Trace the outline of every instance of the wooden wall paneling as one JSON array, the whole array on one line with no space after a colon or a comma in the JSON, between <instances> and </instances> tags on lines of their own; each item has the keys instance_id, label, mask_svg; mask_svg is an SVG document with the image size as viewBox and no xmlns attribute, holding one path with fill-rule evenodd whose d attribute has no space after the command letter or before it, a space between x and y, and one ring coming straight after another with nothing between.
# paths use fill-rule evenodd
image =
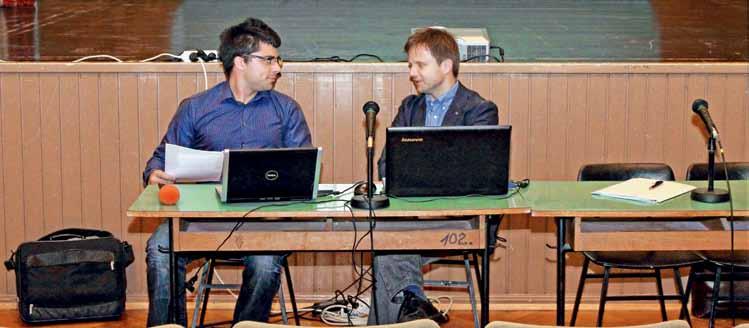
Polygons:
<instances>
[{"instance_id":1,"label":"wooden wall paneling","mask_svg":"<svg viewBox=\"0 0 749 328\"><path fill-rule=\"evenodd\" d=\"M80 105L79 84L79 77L77 73L64 73L59 76L60 86L60 120L61 168L62 202L62 213L63 225L67 227L79 227L83 225L82 216L82 191L81 142Z\"/></svg>"},{"instance_id":2,"label":"wooden wall paneling","mask_svg":"<svg viewBox=\"0 0 749 328\"><path fill-rule=\"evenodd\" d=\"M508 259L509 249L509 242L499 242L490 259L490 295L500 295L508 293L509 277L509 263ZM498 235L506 240L509 238L509 232L511 215L504 215L500 225Z\"/></svg>"},{"instance_id":3,"label":"wooden wall paneling","mask_svg":"<svg viewBox=\"0 0 749 328\"><path fill-rule=\"evenodd\" d=\"M491 94L492 80L492 75L485 73L471 73L470 76L471 85L470 89L473 90L486 99L490 99Z\"/></svg>"},{"instance_id":4,"label":"wooden wall paneling","mask_svg":"<svg viewBox=\"0 0 749 328\"><path fill-rule=\"evenodd\" d=\"M315 146L319 144L315 136L315 112L314 73L294 73L293 95L302 108L306 121L312 134L312 142ZM314 277L315 271L315 253L297 253L294 258L295 266L292 270L292 276L296 284L295 289L302 295L308 295L315 294L314 287L314 279L309 279L309 277Z\"/></svg>"},{"instance_id":5,"label":"wooden wall paneling","mask_svg":"<svg viewBox=\"0 0 749 328\"><path fill-rule=\"evenodd\" d=\"M629 77L629 83L627 91L627 105L626 109L628 118L626 127L627 129L627 137L626 141L627 147L626 161L630 162L644 162L648 161L648 154L646 154L646 134L649 132L646 130L647 110L647 95L648 81L647 76L640 74L636 74Z\"/></svg>"},{"instance_id":6,"label":"wooden wall paneling","mask_svg":"<svg viewBox=\"0 0 749 328\"><path fill-rule=\"evenodd\" d=\"M665 114L665 121L669 123L663 127L664 138L663 143L664 150L663 161L671 165L677 179L684 179L687 165L685 154L687 145L684 141L685 133L691 133L688 117L692 115L686 100L686 75L682 74L667 74L667 89L665 98L665 102L668 109Z\"/></svg>"},{"instance_id":7,"label":"wooden wall paneling","mask_svg":"<svg viewBox=\"0 0 749 328\"><path fill-rule=\"evenodd\" d=\"M722 75L712 74L707 77L707 87L705 100L707 100L709 104L709 112L720 133L720 138L725 150L731 143L731 140L724 133L726 130L726 126L728 110L726 100L727 92L726 75ZM720 162L720 157L718 152L716 150L716 162ZM704 129L704 124L699 126Z\"/></svg>"},{"instance_id":8,"label":"wooden wall paneling","mask_svg":"<svg viewBox=\"0 0 749 328\"><path fill-rule=\"evenodd\" d=\"M137 198L141 190L141 167L139 143L138 78L136 73L122 73L118 75L119 89L117 102L118 114L119 161L120 173L119 177L120 183L120 199L118 215L122 239L129 242L136 251L144 249L140 239L141 235L140 230L134 231L129 228L132 220L124 214L133 200ZM142 292L141 286L145 284L145 274L135 270L138 265L132 265L127 268L128 282L133 294L138 294ZM136 252L136 263L145 261L144 252Z\"/></svg>"},{"instance_id":9,"label":"wooden wall paneling","mask_svg":"<svg viewBox=\"0 0 749 328\"><path fill-rule=\"evenodd\" d=\"M627 95L628 83L627 76L623 74L611 74L609 81L608 89L607 118L606 126L607 128L605 137L606 143L606 161L611 163L624 162L628 160L626 152L627 128L628 125L627 120Z\"/></svg>"},{"instance_id":10,"label":"wooden wall paneling","mask_svg":"<svg viewBox=\"0 0 749 328\"><path fill-rule=\"evenodd\" d=\"M158 86L157 97L158 101L157 105L158 121L158 139L157 144L165 134L181 99L178 93L177 78L177 74L173 73L158 74Z\"/></svg>"},{"instance_id":11,"label":"wooden wall paneling","mask_svg":"<svg viewBox=\"0 0 749 328\"><path fill-rule=\"evenodd\" d=\"M123 238L122 225L122 215L120 203L121 193L120 149L119 118L119 98L120 86L117 73L102 73L99 79L99 106L100 126L99 137L101 178L100 176L101 204L102 208L101 215L102 228L112 233L119 238Z\"/></svg>"},{"instance_id":12,"label":"wooden wall paneling","mask_svg":"<svg viewBox=\"0 0 749 328\"><path fill-rule=\"evenodd\" d=\"M724 108L724 113L721 120L716 123L723 139L723 145L726 152L726 161L734 161L746 157L749 147L745 136L747 132L746 109L746 96L749 92L746 77L739 75L728 75L725 77Z\"/></svg>"},{"instance_id":13,"label":"wooden wall paneling","mask_svg":"<svg viewBox=\"0 0 749 328\"><path fill-rule=\"evenodd\" d=\"M685 159L687 164L701 162L707 162L707 142L708 134L704 125L698 115L692 114L687 117L688 126L685 135L684 141L686 145L685 154ZM708 88L707 75L703 74L690 74L687 80L686 103L686 110L690 111L694 100L699 98L707 100L711 106L715 101L711 102L707 93Z\"/></svg>"},{"instance_id":14,"label":"wooden wall paneling","mask_svg":"<svg viewBox=\"0 0 749 328\"><path fill-rule=\"evenodd\" d=\"M548 171L549 163L548 154L549 150L548 146L550 125L549 114L549 80L547 75L543 74L535 74L531 76L530 86L530 116L529 139L528 143L530 160L529 164L530 168L529 173L533 179L542 180L547 180L550 176Z\"/></svg>"},{"instance_id":15,"label":"wooden wall paneling","mask_svg":"<svg viewBox=\"0 0 749 328\"><path fill-rule=\"evenodd\" d=\"M314 107L315 123L315 145L323 148L323 161L321 182L328 183L333 182L333 171L335 164L333 159L334 147L334 121L336 118L334 114L334 109L336 105L335 94L335 88L333 74L315 74L314 85L314 95L315 103ZM321 294L328 293L334 289L335 257L335 253L315 253L314 290L315 294Z\"/></svg>"},{"instance_id":16,"label":"wooden wall paneling","mask_svg":"<svg viewBox=\"0 0 749 328\"><path fill-rule=\"evenodd\" d=\"M607 107L608 85L608 74L590 74L588 79L587 108L588 117L587 132L587 141L585 145L585 163L601 163L605 161L605 144Z\"/></svg>"},{"instance_id":17,"label":"wooden wall paneling","mask_svg":"<svg viewBox=\"0 0 749 328\"><path fill-rule=\"evenodd\" d=\"M511 156L510 171L513 176L524 177L528 177L529 161L529 136L530 118L529 114L530 108L530 103L529 99L530 91L530 79L528 74L517 74L511 76L510 83L509 105L510 117L510 123L513 127L511 145Z\"/></svg>"},{"instance_id":18,"label":"wooden wall paneling","mask_svg":"<svg viewBox=\"0 0 749 328\"><path fill-rule=\"evenodd\" d=\"M26 223L24 219L23 180L23 153L22 124L20 98L20 76L16 73L3 73L0 77L0 106L2 138L3 198L3 212L5 224L3 228L5 253L16 248L24 239L24 234ZM4 274L6 279L2 284L3 289L10 295L15 295L15 275L7 270Z\"/></svg>"},{"instance_id":19,"label":"wooden wall paneling","mask_svg":"<svg viewBox=\"0 0 749 328\"><path fill-rule=\"evenodd\" d=\"M333 110L333 143L332 147L329 151L334 162L332 181L336 183L349 183L354 181L353 162L354 151L356 143L354 139L354 127L353 123L354 117L361 117L353 104L353 78L352 74L336 74L334 77L335 94L334 95L335 102Z\"/></svg>"},{"instance_id":20,"label":"wooden wall paneling","mask_svg":"<svg viewBox=\"0 0 749 328\"><path fill-rule=\"evenodd\" d=\"M4 152L5 146L3 142L4 130L4 122L3 118L4 114L4 102L1 100L6 96L4 93L3 82L5 74L0 73L0 210L0 223L0 227L2 228L2 232L0 232L0 251L3 254L8 254L10 249L13 249L13 246L6 243L6 231L8 231L6 223L5 208L5 195L11 190L5 186L4 171ZM12 275L6 269L6 273L2 274L0 280L0 294L9 294L7 287L7 281Z\"/></svg>"},{"instance_id":21,"label":"wooden wall paneling","mask_svg":"<svg viewBox=\"0 0 749 328\"><path fill-rule=\"evenodd\" d=\"M43 202L42 155L42 140L41 123L39 74L25 74L20 77L21 120L21 126L23 145L22 153L23 163L23 189L25 233L26 240L31 240L41 237L44 232Z\"/></svg>"},{"instance_id":22,"label":"wooden wall paneling","mask_svg":"<svg viewBox=\"0 0 749 328\"><path fill-rule=\"evenodd\" d=\"M567 136L567 156L565 161L566 165L565 173L562 178L566 180L572 180L576 179L578 170L585 162L585 146L589 137L587 134L587 128L582 128L588 126L588 109L587 99L588 95L587 84L588 76L585 74L573 74L568 77L568 108L567 127L568 131Z\"/></svg>"},{"instance_id":23,"label":"wooden wall paneling","mask_svg":"<svg viewBox=\"0 0 749 328\"><path fill-rule=\"evenodd\" d=\"M179 73L177 76L177 104L181 103L181 101L198 93L207 90L204 85L206 85L205 80L202 74L198 76L194 73ZM207 85L209 89L212 85Z\"/></svg>"},{"instance_id":24,"label":"wooden wall paneling","mask_svg":"<svg viewBox=\"0 0 749 328\"><path fill-rule=\"evenodd\" d=\"M82 202L83 226L91 228L101 228L101 198L102 194L101 185L100 159L99 84L99 74L93 73L81 73L79 82L80 90L81 154L82 192Z\"/></svg>"},{"instance_id":25,"label":"wooden wall paneling","mask_svg":"<svg viewBox=\"0 0 749 328\"><path fill-rule=\"evenodd\" d=\"M668 164L664 159L664 155L668 150L664 148L664 141L666 137L664 133L665 126L674 123L666 121L667 78L665 74L653 74L648 76L647 84L645 134L645 152L649 161L660 162ZM678 173L674 172L678 178Z\"/></svg>"},{"instance_id":26,"label":"wooden wall paneling","mask_svg":"<svg viewBox=\"0 0 749 328\"><path fill-rule=\"evenodd\" d=\"M546 257L546 243L548 238L547 226L546 220L539 220L535 218L525 217L529 224L528 247L527 255L528 271L524 279L528 280L526 293L541 295L546 292L546 284L542 282L556 279L556 275L547 276L547 271L545 267Z\"/></svg>"},{"instance_id":27,"label":"wooden wall paneling","mask_svg":"<svg viewBox=\"0 0 749 328\"><path fill-rule=\"evenodd\" d=\"M488 98L494 102L498 106L499 112L499 123L505 125L509 124L511 112L509 107L510 95L510 74L492 74L491 87L491 92ZM516 177L511 170L511 176Z\"/></svg>"},{"instance_id":28,"label":"wooden wall paneling","mask_svg":"<svg viewBox=\"0 0 749 328\"><path fill-rule=\"evenodd\" d=\"M58 230L64 227L62 213L62 185L61 162L61 141L60 92L60 73L40 74L40 90L45 96L40 97L41 105L42 161L43 205L44 231L48 232Z\"/></svg>"},{"instance_id":29,"label":"wooden wall paneling","mask_svg":"<svg viewBox=\"0 0 749 328\"><path fill-rule=\"evenodd\" d=\"M547 143L548 155L547 154L548 161L546 166L549 177L553 179L560 179L564 177L567 171L576 169L574 168L567 169L566 157L568 127L566 123L568 119L568 81L565 75L556 74L548 75L549 97L548 121L550 122Z\"/></svg>"},{"instance_id":30,"label":"wooden wall paneling","mask_svg":"<svg viewBox=\"0 0 749 328\"><path fill-rule=\"evenodd\" d=\"M364 117L358 114L364 103L373 99L374 85L373 74L369 73L355 73L353 76L353 97L352 101L353 111L351 122L353 128L352 135L352 159L353 181L361 181L366 180L366 148L365 133L366 125ZM389 126L391 122L385 122L378 113L376 129L383 129ZM375 160L379 159L382 149L375 148ZM374 170L377 172L377 163L376 161ZM374 179L378 179L377 173Z\"/></svg>"},{"instance_id":31,"label":"wooden wall paneling","mask_svg":"<svg viewBox=\"0 0 749 328\"><path fill-rule=\"evenodd\" d=\"M146 164L152 155L155 147L161 138L158 129L159 118L158 113L158 74L152 73L139 73L137 83L138 101L137 105L138 119L138 176L141 177ZM147 295L145 274L146 270L145 251L148 239L159 224L160 220L137 218L129 219L128 232L138 234L139 240L132 246L137 258L131 266L132 271L137 272L140 276L138 284L128 289L140 295ZM142 186L142 180L138 180L140 186Z\"/></svg>"},{"instance_id":32,"label":"wooden wall paneling","mask_svg":"<svg viewBox=\"0 0 749 328\"><path fill-rule=\"evenodd\" d=\"M321 175L321 182L325 183L329 183L333 182L334 170L335 164L333 159L334 149L334 138L335 134L334 127L334 121L336 120L334 108L336 104L334 80L332 74L315 74L315 96L314 114L316 123L314 133L315 145L323 148L323 157Z\"/></svg>"},{"instance_id":33,"label":"wooden wall paneling","mask_svg":"<svg viewBox=\"0 0 749 328\"><path fill-rule=\"evenodd\" d=\"M376 73L373 77L373 89L372 100L378 103L380 110L377 116L377 120L375 132L375 154L380 154L385 144L386 128L390 126L397 112L401 99L396 100L394 83L397 79L394 74L386 73ZM375 155L374 176L377 177L378 167L376 162L380 155ZM366 124L363 115L362 117L362 124Z\"/></svg>"},{"instance_id":34,"label":"wooden wall paneling","mask_svg":"<svg viewBox=\"0 0 749 328\"><path fill-rule=\"evenodd\" d=\"M506 290L508 294L524 294L528 292L529 279L524 278L529 276L529 271L536 268L530 267L529 258L531 249L529 244L531 235L530 221L527 216L517 215L512 215L508 217L509 223L507 233L507 253L504 260L507 261L509 278Z\"/></svg>"}]
</instances>

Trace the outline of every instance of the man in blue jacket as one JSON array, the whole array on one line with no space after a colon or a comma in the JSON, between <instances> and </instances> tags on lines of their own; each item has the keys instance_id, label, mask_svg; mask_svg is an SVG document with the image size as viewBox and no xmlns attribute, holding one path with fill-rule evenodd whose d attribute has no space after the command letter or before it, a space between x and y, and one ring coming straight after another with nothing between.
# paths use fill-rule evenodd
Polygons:
<instances>
[{"instance_id":1,"label":"man in blue jacket","mask_svg":"<svg viewBox=\"0 0 749 328\"><path fill-rule=\"evenodd\" d=\"M274 90L275 83L280 76L283 63L278 50L282 42L277 33L261 20L249 18L243 22L228 28L222 33L219 54L226 77L226 81L182 101L170 124L164 137L148 162L143 173L144 184L173 184L175 178L164 172L165 144L169 143L200 150L221 151L225 149L311 147L311 135L299 104L288 96ZM242 275L242 283L234 313L234 322L244 320L267 321L273 299L280 285L281 258L275 255L243 256L245 268ZM168 322L169 292L169 255L165 251L169 245L168 226L163 222L147 242L147 279L149 299L148 327ZM184 288L186 257L177 257L177 300L177 323L186 325L185 292Z\"/></svg>"},{"instance_id":2,"label":"man in blue jacket","mask_svg":"<svg viewBox=\"0 0 749 328\"><path fill-rule=\"evenodd\" d=\"M409 77L419 94L405 97L391 126L457 126L498 125L498 108L493 102L485 100L477 93L464 87L458 80L460 58L457 44L453 36L441 29L429 28L415 33L407 40L404 49L408 56ZM378 324L388 324L413 320L421 318L429 318L439 322L446 322L447 318L428 301L423 290L422 266L430 260L417 254L377 255L373 261L376 274L376 314L368 317L371 325L377 316ZM384 151L378 163L380 178L385 174L385 155Z\"/></svg>"}]
</instances>

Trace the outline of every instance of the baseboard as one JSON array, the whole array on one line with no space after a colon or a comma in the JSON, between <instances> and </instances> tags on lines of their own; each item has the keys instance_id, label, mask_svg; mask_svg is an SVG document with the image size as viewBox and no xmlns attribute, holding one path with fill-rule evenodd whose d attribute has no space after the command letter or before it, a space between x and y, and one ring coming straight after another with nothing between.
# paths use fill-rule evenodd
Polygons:
<instances>
[{"instance_id":1,"label":"baseboard","mask_svg":"<svg viewBox=\"0 0 749 328\"><path fill-rule=\"evenodd\" d=\"M553 311L557 308L555 304L556 298L552 295L545 295L511 294L509 295L495 296L490 298L490 310L495 311ZM653 311L656 301L633 301L631 302L610 302L606 303L606 309L612 311ZM234 299L228 295L212 295L209 304L210 309L234 309ZM128 296L126 307L131 310L146 310L148 306L147 296L143 295ZM312 295L296 295L298 308L308 307L316 302L328 299L328 297ZM471 307L467 296L454 296L452 310L470 310ZM598 310L598 297L583 297L580 308L584 310ZM17 309L16 299L0 298L0 309ZM674 310L679 308L679 303L674 300L666 301L667 309ZM573 304L574 298L570 295L566 300L566 308L571 311ZM194 298L188 297L188 307L192 308ZM438 296L438 293L427 293L431 296ZM278 303L276 302L273 307L278 311Z\"/></svg>"}]
</instances>

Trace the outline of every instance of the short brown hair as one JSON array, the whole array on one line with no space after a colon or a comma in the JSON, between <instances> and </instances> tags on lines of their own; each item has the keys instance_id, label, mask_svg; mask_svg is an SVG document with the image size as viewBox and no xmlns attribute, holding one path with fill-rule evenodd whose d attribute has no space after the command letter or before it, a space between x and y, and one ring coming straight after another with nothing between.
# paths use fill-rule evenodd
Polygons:
<instances>
[{"instance_id":1,"label":"short brown hair","mask_svg":"<svg viewBox=\"0 0 749 328\"><path fill-rule=\"evenodd\" d=\"M459 71L460 56L458 46L453 36L447 30L432 28L426 28L417 31L409 37L403 49L407 54L411 48L418 47L424 47L429 50L432 55L437 61L440 65L444 60L448 59L452 60L452 69L453 75L457 78Z\"/></svg>"}]
</instances>

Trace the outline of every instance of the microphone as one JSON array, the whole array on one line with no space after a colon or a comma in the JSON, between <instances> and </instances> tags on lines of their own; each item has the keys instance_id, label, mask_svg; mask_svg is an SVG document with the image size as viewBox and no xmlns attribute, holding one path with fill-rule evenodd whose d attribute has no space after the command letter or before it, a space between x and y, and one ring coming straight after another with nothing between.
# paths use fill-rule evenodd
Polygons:
<instances>
[{"instance_id":1,"label":"microphone","mask_svg":"<svg viewBox=\"0 0 749 328\"><path fill-rule=\"evenodd\" d=\"M707 129L709 134L714 138L718 138L718 132L715 124L712 120L709 114L708 109L708 102L702 99L698 99L693 102L692 107L692 111L700 116L701 119L705 125Z\"/></svg>"},{"instance_id":2,"label":"microphone","mask_svg":"<svg viewBox=\"0 0 749 328\"><path fill-rule=\"evenodd\" d=\"M366 130L367 144L367 148L370 149L374 147L373 141L374 139L374 128L375 124L376 116L380 109L377 103L373 101L369 101L363 105L363 111L366 117Z\"/></svg>"}]
</instances>

